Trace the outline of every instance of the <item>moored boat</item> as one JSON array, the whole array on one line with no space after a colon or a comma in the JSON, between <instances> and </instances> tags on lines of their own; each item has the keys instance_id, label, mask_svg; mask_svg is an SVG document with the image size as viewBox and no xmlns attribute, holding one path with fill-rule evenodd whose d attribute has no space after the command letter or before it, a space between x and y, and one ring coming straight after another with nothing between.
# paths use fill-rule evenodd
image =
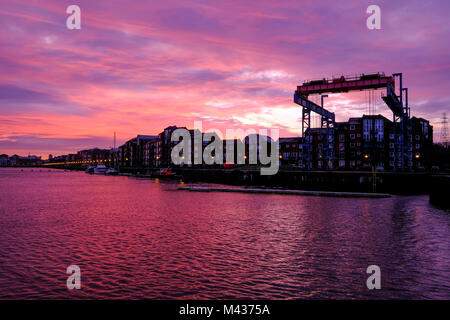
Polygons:
<instances>
[{"instance_id":1,"label":"moored boat","mask_svg":"<svg viewBox=\"0 0 450 320\"><path fill-rule=\"evenodd\" d=\"M94 174L105 174L107 170L106 166L104 165L106 164L100 163L98 164L97 165L94 170Z\"/></svg>"},{"instance_id":2,"label":"moored boat","mask_svg":"<svg viewBox=\"0 0 450 320\"><path fill-rule=\"evenodd\" d=\"M173 172L171 168L163 168L159 170L159 173L155 174L152 175L152 177L160 179L171 179L169 180L176 179L180 179L181 177L181 175L179 175L174 172Z\"/></svg>"},{"instance_id":3,"label":"moored boat","mask_svg":"<svg viewBox=\"0 0 450 320\"><path fill-rule=\"evenodd\" d=\"M175 174L172 170L171 168L164 168L160 169L159 175L162 176L171 176Z\"/></svg>"},{"instance_id":4,"label":"moored boat","mask_svg":"<svg viewBox=\"0 0 450 320\"><path fill-rule=\"evenodd\" d=\"M118 175L118 171L113 168L110 168L106 170L105 174L108 175Z\"/></svg>"},{"instance_id":5,"label":"moored boat","mask_svg":"<svg viewBox=\"0 0 450 320\"><path fill-rule=\"evenodd\" d=\"M86 173L93 174L94 172L95 166L91 164L90 164L86 170L85 171Z\"/></svg>"}]
</instances>

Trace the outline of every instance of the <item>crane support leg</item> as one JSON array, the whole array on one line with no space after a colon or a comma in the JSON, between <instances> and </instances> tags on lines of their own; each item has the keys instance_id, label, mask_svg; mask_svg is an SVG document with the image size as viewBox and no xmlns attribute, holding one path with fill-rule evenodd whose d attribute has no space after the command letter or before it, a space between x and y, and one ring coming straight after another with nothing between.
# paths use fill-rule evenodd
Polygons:
<instances>
[{"instance_id":1,"label":"crane support leg","mask_svg":"<svg viewBox=\"0 0 450 320\"><path fill-rule=\"evenodd\" d=\"M389 86L387 88L387 96L382 98L393 112L394 138L395 138L394 147L395 145L394 154L394 171L398 168L403 171L412 169L412 141L410 117L410 112L408 102L408 89L403 87L403 80L402 73L396 73L392 75L399 78L399 82L400 88L398 97L394 92L393 87ZM403 97L405 94L405 100Z\"/></svg>"},{"instance_id":2,"label":"crane support leg","mask_svg":"<svg viewBox=\"0 0 450 320\"><path fill-rule=\"evenodd\" d=\"M335 114L326 110L322 107L307 99L307 97L301 96L294 92L294 102L302 106L302 127L303 147L302 157L303 167L308 170L312 168L312 160L311 156L312 148L311 119L311 111L321 115L321 123L322 127L326 126L328 130L327 131L326 138L325 149L326 153L325 166L328 167L328 163L332 162L332 157L333 153L330 149L330 145L329 141L334 139L329 137L333 134L333 130L335 118ZM321 156L323 150L319 150Z\"/></svg>"},{"instance_id":3,"label":"crane support leg","mask_svg":"<svg viewBox=\"0 0 450 320\"><path fill-rule=\"evenodd\" d=\"M304 169L310 170L311 168L311 146L312 138L310 130L311 122L311 110L305 107L303 107L302 112L302 135L303 139L302 152L302 164Z\"/></svg>"}]
</instances>

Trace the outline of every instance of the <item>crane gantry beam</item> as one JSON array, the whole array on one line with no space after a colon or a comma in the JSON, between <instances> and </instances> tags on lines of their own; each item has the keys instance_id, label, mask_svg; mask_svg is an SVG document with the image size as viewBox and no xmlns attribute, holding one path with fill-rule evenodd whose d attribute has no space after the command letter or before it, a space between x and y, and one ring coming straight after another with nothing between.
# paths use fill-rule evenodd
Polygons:
<instances>
[{"instance_id":1,"label":"crane gantry beam","mask_svg":"<svg viewBox=\"0 0 450 320\"><path fill-rule=\"evenodd\" d=\"M301 86L297 86L298 95L307 96L311 94L334 93L347 92L351 91L384 88L390 85L394 90L395 82L393 76L386 76L381 73L375 73L377 74L364 75L353 77L346 77L342 76L338 78L317 80L313 81L305 81Z\"/></svg>"}]
</instances>

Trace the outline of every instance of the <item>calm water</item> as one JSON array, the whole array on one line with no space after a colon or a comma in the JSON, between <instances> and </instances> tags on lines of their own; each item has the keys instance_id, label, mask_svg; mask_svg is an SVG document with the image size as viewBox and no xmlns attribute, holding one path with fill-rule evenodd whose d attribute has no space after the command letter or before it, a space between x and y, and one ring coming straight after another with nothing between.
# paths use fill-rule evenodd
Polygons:
<instances>
[{"instance_id":1,"label":"calm water","mask_svg":"<svg viewBox=\"0 0 450 320\"><path fill-rule=\"evenodd\" d=\"M429 206L427 196L395 197L387 199L346 199L297 196L224 193L195 193L175 190L177 183L157 183L152 180L123 177L110 177L43 169L0 169L0 298L12 299L149 298L197 299L202 298L380 298L450 298L450 213ZM366 267L372 264L380 266L382 274L382 289L369 291L366 287ZM66 285L66 268L73 263L81 268L82 290L67 290Z\"/></svg>"}]
</instances>

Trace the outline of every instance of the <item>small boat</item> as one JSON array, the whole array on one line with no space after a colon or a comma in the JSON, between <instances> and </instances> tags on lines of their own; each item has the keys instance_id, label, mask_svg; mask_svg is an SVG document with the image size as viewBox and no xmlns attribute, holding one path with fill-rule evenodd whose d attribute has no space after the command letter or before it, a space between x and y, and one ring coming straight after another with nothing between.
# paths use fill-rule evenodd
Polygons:
<instances>
[{"instance_id":1,"label":"small boat","mask_svg":"<svg viewBox=\"0 0 450 320\"><path fill-rule=\"evenodd\" d=\"M110 168L106 170L105 174L108 175L118 175L118 171L113 168Z\"/></svg>"},{"instance_id":2,"label":"small boat","mask_svg":"<svg viewBox=\"0 0 450 320\"><path fill-rule=\"evenodd\" d=\"M178 175L174 172L173 172L171 168L162 168L164 169L160 169L159 173L155 175L152 176L159 179L169 180L176 179L180 179L182 175Z\"/></svg>"},{"instance_id":3,"label":"small boat","mask_svg":"<svg viewBox=\"0 0 450 320\"><path fill-rule=\"evenodd\" d=\"M164 169L160 169L159 175L162 176L170 176L174 175L174 173L171 168L162 168Z\"/></svg>"},{"instance_id":4,"label":"small boat","mask_svg":"<svg viewBox=\"0 0 450 320\"><path fill-rule=\"evenodd\" d=\"M106 166L104 165L106 164L100 163L98 164L97 165L94 170L94 174L105 174L107 170Z\"/></svg>"},{"instance_id":5,"label":"small boat","mask_svg":"<svg viewBox=\"0 0 450 320\"><path fill-rule=\"evenodd\" d=\"M91 164L90 164L86 170L85 171L86 173L93 174L95 169L95 166Z\"/></svg>"},{"instance_id":6,"label":"small boat","mask_svg":"<svg viewBox=\"0 0 450 320\"><path fill-rule=\"evenodd\" d=\"M171 168L164 168L159 170L159 175L162 176L167 177L174 176L175 174L172 170Z\"/></svg>"}]
</instances>

